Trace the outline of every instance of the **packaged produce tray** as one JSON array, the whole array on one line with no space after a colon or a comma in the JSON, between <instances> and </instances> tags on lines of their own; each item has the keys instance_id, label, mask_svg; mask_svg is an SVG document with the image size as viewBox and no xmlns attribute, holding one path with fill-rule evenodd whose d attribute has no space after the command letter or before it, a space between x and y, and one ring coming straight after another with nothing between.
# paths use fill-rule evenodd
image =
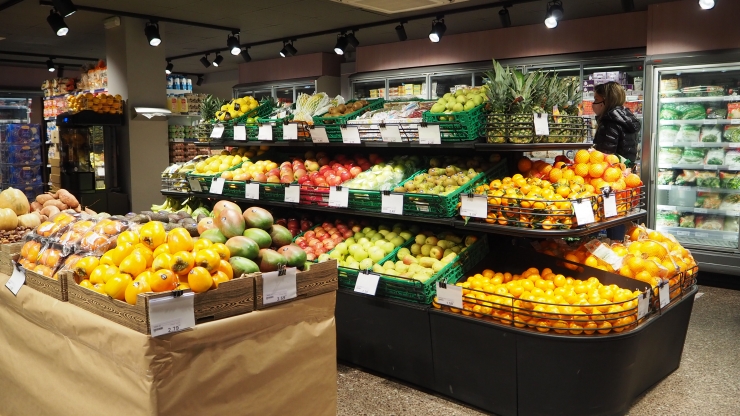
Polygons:
<instances>
[{"instance_id":1,"label":"packaged produce tray","mask_svg":"<svg viewBox=\"0 0 740 416\"><path fill-rule=\"evenodd\" d=\"M40 162L33 164L13 164L0 162L0 182L14 186L42 184L42 178L41 174L42 170L42 166Z\"/></svg>"},{"instance_id":2,"label":"packaged produce tray","mask_svg":"<svg viewBox=\"0 0 740 416\"><path fill-rule=\"evenodd\" d=\"M325 115L313 117L314 126L325 126L326 132L330 142L342 142L342 138L340 126L347 125L349 120L353 120L360 115L368 111L378 110L383 107L385 100L381 98L377 99L371 100L368 105L353 112L345 115L330 117ZM353 100L346 103L347 104L352 104L357 100Z\"/></svg>"},{"instance_id":3,"label":"packaged produce tray","mask_svg":"<svg viewBox=\"0 0 740 416\"><path fill-rule=\"evenodd\" d=\"M487 171L481 173L464 185L452 192L446 195L442 195L411 193L404 193L404 215L421 217L450 218L456 216L458 212L459 195L470 191L476 186L490 178L504 177L507 173L507 163L506 159L502 159ZM399 186L403 186L406 182L413 181L413 178L427 171L420 171L400 184Z\"/></svg>"},{"instance_id":4,"label":"packaged produce tray","mask_svg":"<svg viewBox=\"0 0 740 416\"><path fill-rule=\"evenodd\" d=\"M485 104L482 104L468 111L447 113L435 113L427 112L423 113L423 122L430 123L439 124L440 128L441 142L473 141L484 135L485 131L485 120L483 111Z\"/></svg>"},{"instance_id":5,"label":"packaged produce tray","mask_svg":"<svg viewBox=\"0 0 740 416\"><path fill-rule=\"evenodd\" d=\"M517 144L538 143L581 143L586 141L590 132L590 121L580 116L558 116L557 121L554 116L548 114L548 125L550 132L550 136L536 136L534 129L534 114L508 114L494 113L488 115L485 130L485 134L488 143L513 143Z\"/></svg>"}]
</instances>

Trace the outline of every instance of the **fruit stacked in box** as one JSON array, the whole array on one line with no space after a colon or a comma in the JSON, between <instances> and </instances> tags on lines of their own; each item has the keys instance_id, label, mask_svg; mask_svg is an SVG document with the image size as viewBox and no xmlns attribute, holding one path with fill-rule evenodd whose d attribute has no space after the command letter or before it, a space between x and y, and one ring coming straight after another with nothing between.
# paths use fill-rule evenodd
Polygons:
<instances>
[{"instance_id":1,"label":"fruit stacked in box","mask_svg":"<svg viewBox=\"0 0 740 416\"><path fill-rule=\"evenodd\" d=\"M41 153L40 126L35 124L7 124L0 127L3 131L0 135L0 187L4 188L13 187L21 189L30 198L43 191L42 174L42 165L43 161Z\"/></svg>"}]
</instances>

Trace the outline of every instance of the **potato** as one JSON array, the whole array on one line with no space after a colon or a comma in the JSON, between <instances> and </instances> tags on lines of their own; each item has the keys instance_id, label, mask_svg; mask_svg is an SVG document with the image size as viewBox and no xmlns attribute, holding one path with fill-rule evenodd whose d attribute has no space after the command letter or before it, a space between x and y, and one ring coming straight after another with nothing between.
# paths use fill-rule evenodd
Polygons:
<instances>
[{"instance_id":1,"label":"potato","mask_svg":"<svg viewBox=\"0 0 740 416\"><path fill-rule=\"evenodd\" d=\"M60 189L57 193L60 200L65 204L71 208L75 208L79 206L79 203L77 199L69 192L63 189Z\"/></svg>"},{"instance_id":2,"label":"potato","mask_svg":"<svg viewBox=\"0 0 740 416\"><path fill-rule=\"evenodd\" d=\"M43 216L50 217L48 218L52 217L60 212L59 208L53 205L48 205L41 210L40 213Z\"/></svg>"},{"instance_id":3,"label":"potato","mask_svg":"<svg viewBox=\"0 0 740 416\"><path fill-rule=\"evenodd\" d=\"M36 201L35 201L30 204L31 209L31 213L32 212L40 211L42 208L43 210L43 204Z\"/></svg>"},{"instance_id":4,"label":"potato","mask_svg":"<svg viewBox=\"0 0 740 416\"><path fill-rule=\"evenodd\" d=\"M44 203L50 200L56 199L53 196L46 193L45 193L37 196L35 201L43 206Z\"/></svg>"}]
</instances>

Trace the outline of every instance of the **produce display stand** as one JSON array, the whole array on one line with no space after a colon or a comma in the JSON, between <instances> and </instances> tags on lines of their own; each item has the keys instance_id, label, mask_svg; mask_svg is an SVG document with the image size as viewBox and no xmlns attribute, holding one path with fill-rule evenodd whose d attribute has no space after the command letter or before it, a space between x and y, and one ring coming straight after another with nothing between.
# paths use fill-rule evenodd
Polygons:
<instances>
[{"instance_id":1,"label":"produce display stand","mask_svg":"<svg viewBox=\"0 0 740 416\"><path fill-rule=\"evenodd\" d=\"M297 408L305 415L336 415L336 335L334 321L335 293L328 293L249 313L198 325L193 329L157 338L152 338L88 312L67 302L60 302L24 286L15 298L9 290L0 291L0 342L7 346L0 359L0 388L3 392L3 413L17 415L126 415L235 414L293 414ZM10 277L0 274L0 284L4 285Z\"/></svg>"}]
</instances>

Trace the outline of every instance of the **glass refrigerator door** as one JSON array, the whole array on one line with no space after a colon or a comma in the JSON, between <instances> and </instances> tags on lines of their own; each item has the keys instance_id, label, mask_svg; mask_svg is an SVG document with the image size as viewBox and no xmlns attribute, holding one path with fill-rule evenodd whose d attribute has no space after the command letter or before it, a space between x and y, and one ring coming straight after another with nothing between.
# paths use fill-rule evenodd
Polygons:
<instances>
[{"instance_id":1,"label":"glass refrigerator door","mask_svg":"<svg viewBox=\"0 0 740 416\"><path fill-rule=\"evenodd\" d=\"M0 124L7 123L30 123L30 116L31 98L20 98L4 97L0 96Z\"/></svg>"},{"instance_id":2,"label":"glass refrigerator door","mask_svg":"<svg viewBox=\"0 0 740 416\"><path fill-rule=\"evenodd\" d=\"M462 73L464 74L441 75L433 75L429 78L432 86L431 93L431 99L437 99L444 96L447 93L451 93L460 88L467 88L472 87L472 83L473 81L471 73Z\"/></svg>"},{"instance_id":3,"label":"glass refrigerator door","mask_svg":"<svg viewBox=\"0 0 740 416\"><path fill-rule=\"evenodd\" d=\"M105 151L104 128L101 126L94 126L89 128L90 130L90 163L95 176L96 189L101 190L106 188L105 173L106 175L105 160Z\"/></svg>"},{"instance_id":4,"label":"glass refrigerator door","mask_svg":"<svg viewBox=\"0 0 740 416\"><path fill-rule=\"evenodd\" d=\"M735 250L738 246L738 224L740 217L740 97L738 91L740 84L740 67L710 67L656 68L654 76L654 111L653 134L654 140L653 151L657 153L655 180L655 224L657 229L669 232L689 247L717 250Z\"/></svg>"},{"instance_id":5,"label":"glass refrigerator door","mask_svg":"<svg viewBox=\"0 0 740 416\"><path fill-rule=\"evenodd\" d=\"M387 96L389 100L395 100L416 98L421 99L428 99L427 94L427 77L411 77L413 78L389 79L388 82L388 86Z\"/></svg>"},{"instance_id":6,"label":"glass refrigerator door","mask_svg":"<svg viewBox=\"0 0 740 416\"><path fill-rule=\"evenodd\" d=\"M385 92L386 83L385 79L380 79L376 80L366 80L353 82L353 99L357 100L366 99L386 98Z\"/></svg>"}]
</instances>

